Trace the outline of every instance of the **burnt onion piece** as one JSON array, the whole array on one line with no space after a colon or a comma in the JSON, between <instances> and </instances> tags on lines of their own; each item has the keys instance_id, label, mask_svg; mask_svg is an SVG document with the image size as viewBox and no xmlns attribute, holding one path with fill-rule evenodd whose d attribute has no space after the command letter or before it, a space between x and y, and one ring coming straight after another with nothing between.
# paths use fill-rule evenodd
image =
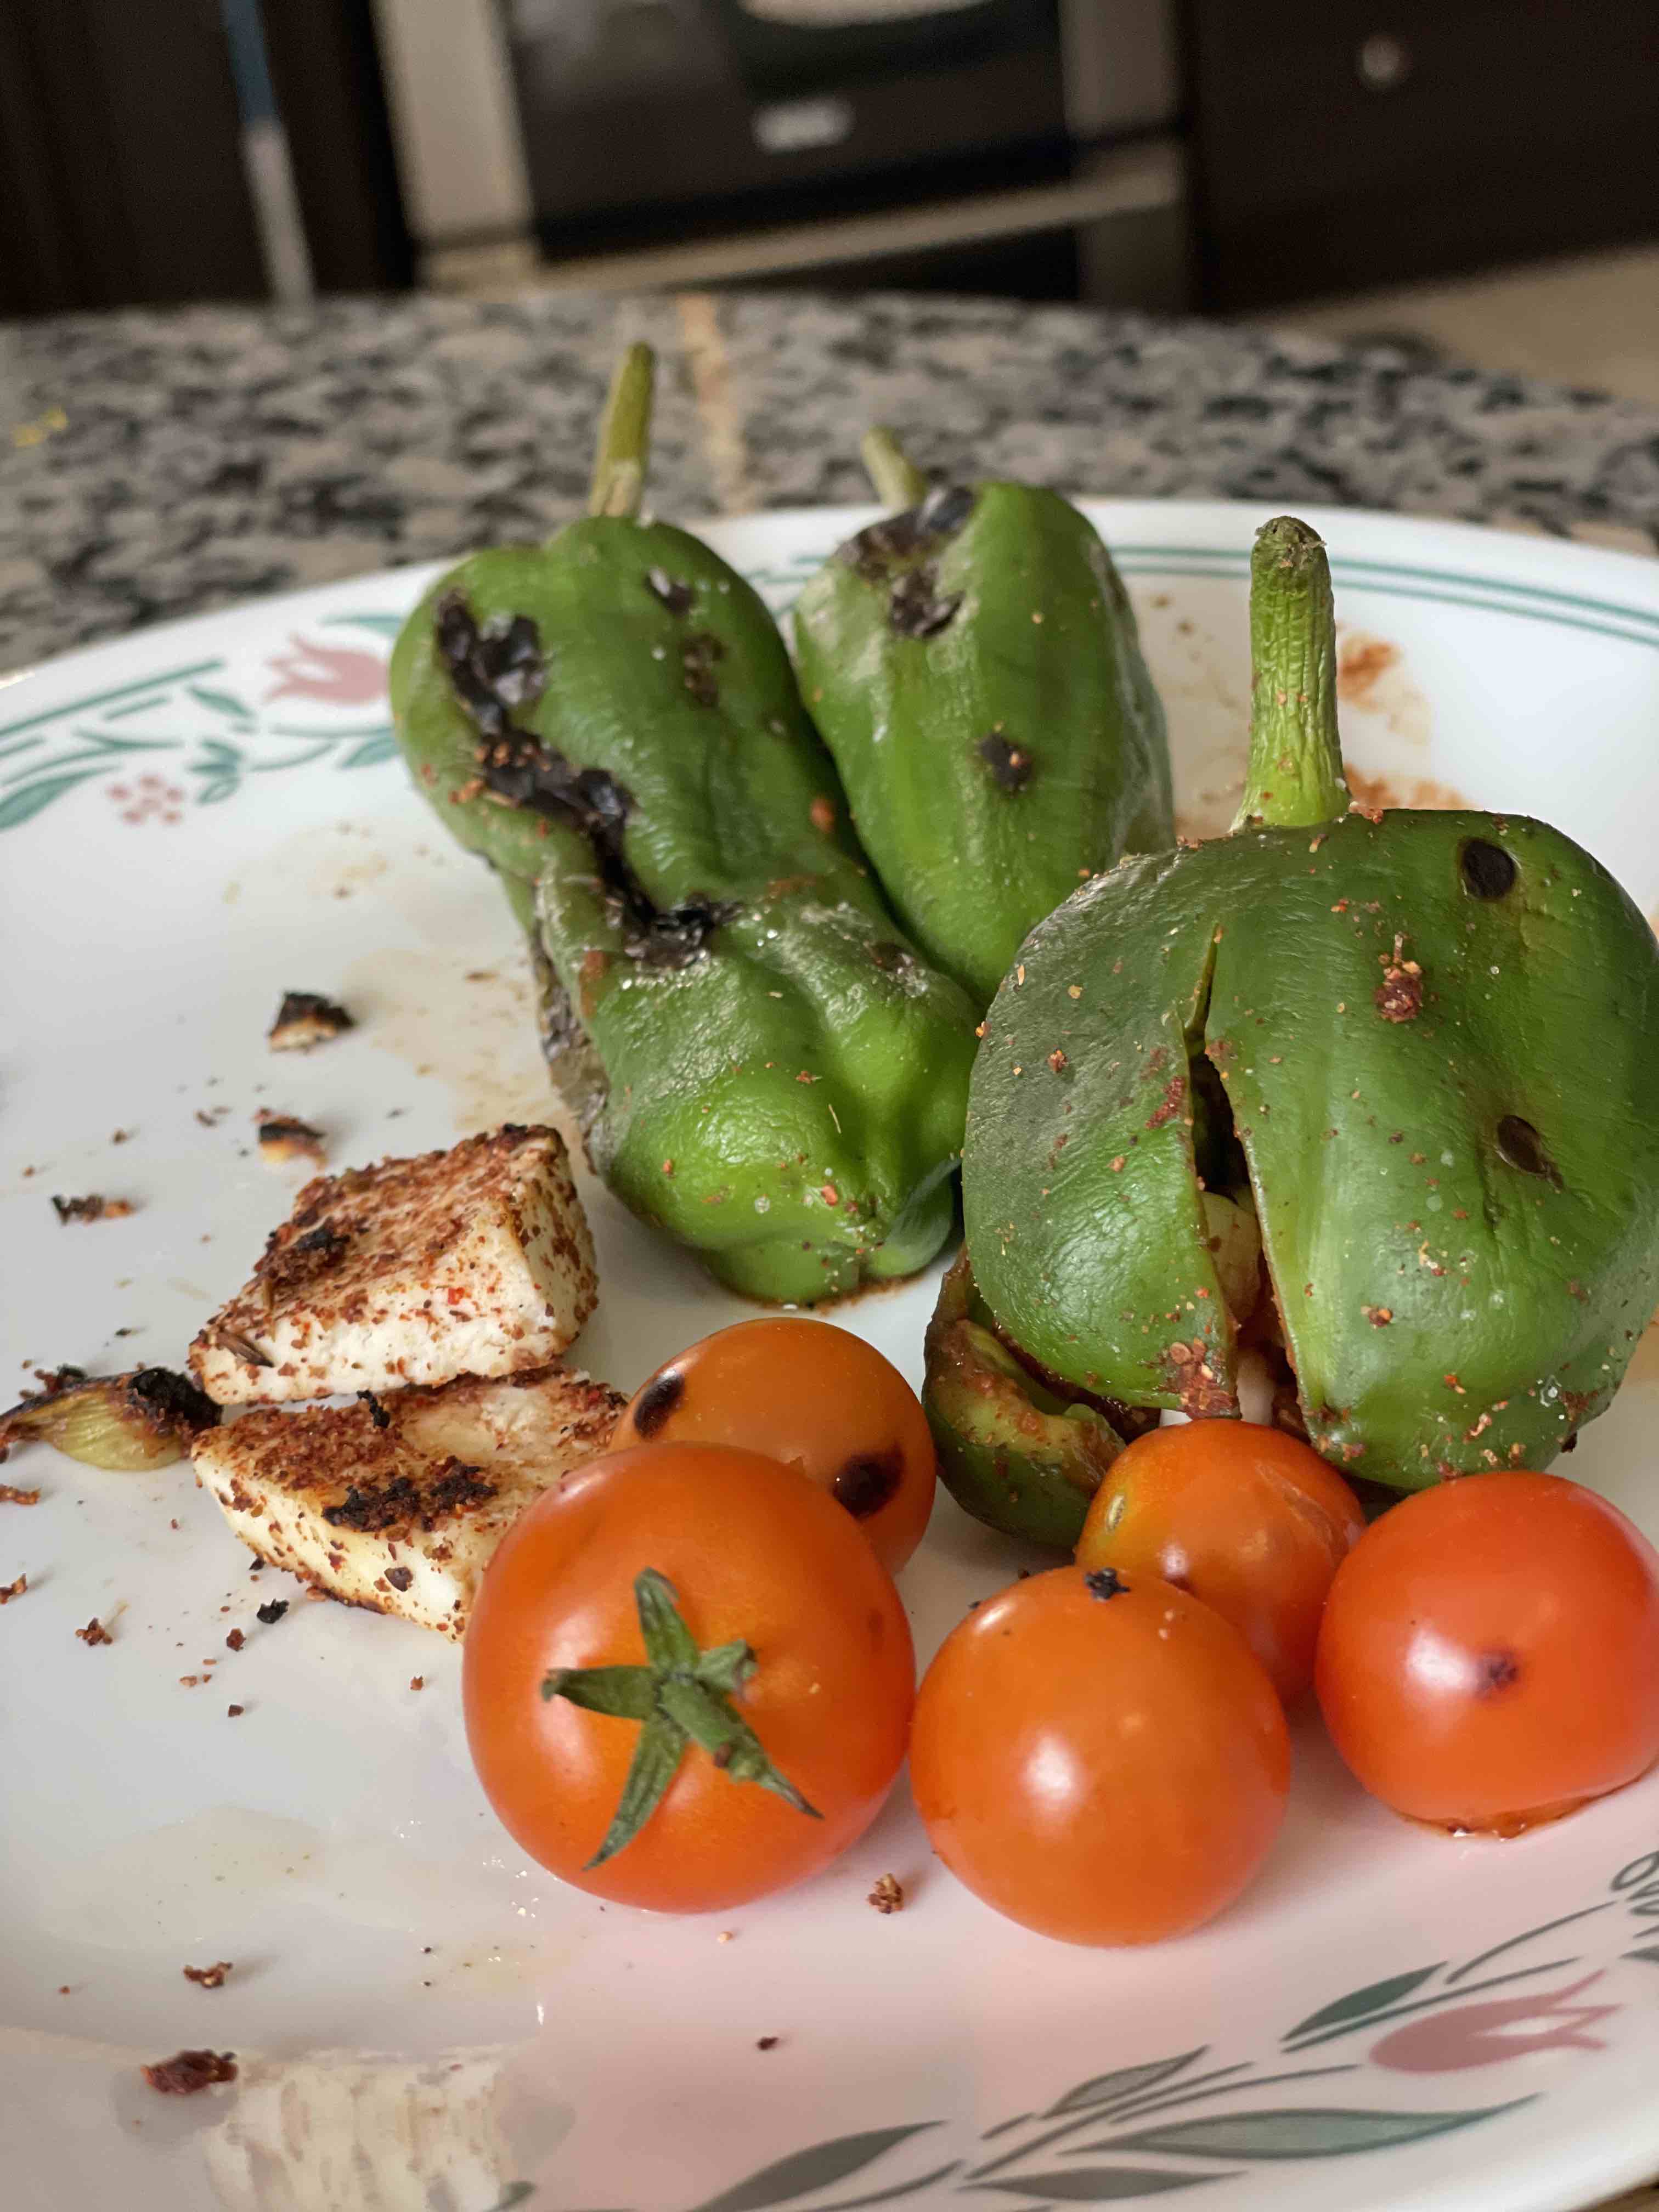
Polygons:
<instances>
[{"instance_id":1,"label":"burnt onion piece","mask_svg":"<svg viewBox=\"0 0 1659 2212\"><path fill-rule=\"evenodd\" d=\"M149 1367L112 1376L80 1380L59 1390L27 1394L18 1404L0 1415L0 1456L12 1445L34 1442L47 1443L78 1462L111 1472L143 1472L168 1465L187 1454L193 1437L220 1421L219 1409L185 1376L162 1367Z\"/></svg>"}]
</instances>

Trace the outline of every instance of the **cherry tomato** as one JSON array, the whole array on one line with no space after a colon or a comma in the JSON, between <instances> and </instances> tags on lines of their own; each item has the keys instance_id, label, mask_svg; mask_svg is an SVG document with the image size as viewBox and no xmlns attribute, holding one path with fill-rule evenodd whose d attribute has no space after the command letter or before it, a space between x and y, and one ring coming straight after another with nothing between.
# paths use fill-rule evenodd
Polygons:
<instances>
[{"instance_id":1,"label":"cherry tomato","mask_svg":"<svg viewBox=\"0 0 1659 2212\"><path fill-rule=\"evenodd\" d=\"M465 1639L463 1682L468 1740L480 1779L499 1817L525 1850L560 1877L605 1898L672 1912L730 1908L807 1876L837 1856L874 1818L902 1761L915 1668L908 1622L892 1582L849 1517L800 1472L744 1449L678 1444L632 1447L591 1461L514 1522L486 1570ZM631 1767L649 1766L664 1787L630 1838L617 1844L616 1824ZM669 1668L652 1674L653 1641Z\"/></svg>"},{"instance_id":2,"label":"cherry tomato","mask_svg":"<svg viewBox=\"0 0 1659 2212\"><path fill-rule=\"evenodd\" d=\"M1310 1686L1321 1614L1333 1577L1366 1525L1358 1499L1340 1475L1310 1447L1273 1428L1217 1419L1152 1431L1129 1444L1113 1463L1091 1504L1075 1556L1086 1569L1111 1565L1127 1576L1159 1576L1214 1607L1243 1634L1287 1705Z\"/></svg>"},{"instance_id":3,"label":"cherry tomato","mask_svg":"<svg viewBox=\"0 0 1659 2212\"><path fill-rule=\"evenodd\" d=\"M1318 1644L1315 1687L1335 1747L1364 1787L1401 1814L1452 1828L1513 1834L1633 1780L1659 1757L1659 1555L1621 1512L1583 1486L1555 1476L1517 1471L1462 1477L1408 1498L1374 1523L1336 1573Z\"/></svg>"},{"instance_id":4,"label":"cherry tomato","mask_svg":"<svg viewBox=\"0 0 1659 2212\"><path fill-rule=\"evenodd\" d=\"M891 1364L864 1340L830 1323L781 1316L742 1322L704 1338L657 1370L639 1390L620 1419L612 1441L691 1442L739 1445L797 1466L853 1514L883 1563L896 1574L914 1552L927 1524L937 1483L935 1451L925 1415L914 1393Z\"/></svg>"},{"instance_id":5,"label":"cherry tomato","mask_svg":"<svg viewBox=\"0 0 1659 2212\"><path fill-rule=\"evenodd\" d=\"M1261 1863L1279 1826L1288 1788L1291 1758L1284 1713L1268 1678L1233 1626L1194 1597L1157 1579L1065 1567L1018 1583L972 1613L947 1638L921 1682L913 1729L910 1771L916 1803L939 1855L969 1888L1006 1915L1046 1935L1090 1945L1139 1943L1182 1933L1212 1917L1239 1894Z\"/></svg>"}]
</instances>

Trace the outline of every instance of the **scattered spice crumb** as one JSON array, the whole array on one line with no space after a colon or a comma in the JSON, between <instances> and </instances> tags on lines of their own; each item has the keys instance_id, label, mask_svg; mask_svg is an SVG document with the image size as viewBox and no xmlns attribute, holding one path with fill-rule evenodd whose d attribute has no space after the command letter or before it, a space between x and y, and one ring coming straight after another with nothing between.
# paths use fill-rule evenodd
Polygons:
<instances>
[{"instance_id":1,"label":"scattered spice crumb","mask_svg":"<svg viewBox=\"0 0 1659 2212\"><path fill-rule=\"evenodd\" d=\"M8 1484L0 1484L0 1503L31 1506L39 1503L41 1493L38 1488L27 1489Z\"/></svg>"},{"instance_id":2,"label":"scattered spice crumb","mask_svg":"<svg viewBox=\"0 0 1659 2212\"><path fill-rule=\"evenodd\" d=\"M418 1674L411 1676L409 1686L410 1692L418 1692L423 1690L425 1686L424 1676Z\"/></svg>"},{"instance_id":3,"label":"scattered spice crumb","mask_svg":"<svg viewBox=\"0 0 1659 2212\"><path fill-rule=\"evenodd\" d=\"M192 1674L178 1678L179 1686L198 1686L202 1677L197 1674Z\"/></svg>"},{"instance_id":4,"label":"scattered spice crumb","mask_svg":"<svg viewBox=\"0 0 1659 2212\"><path fill-rule=\"evenodd\" d=\"M725 1929L719 1933L716 1939L718 1943L722 1944L729 1943L734 1937L736 1931L730 1929Z\"/></svg>"},{"instance_id":5,"label":"scattered spice crumb","mask_svg":"<svg viewBox=\"0 0 1659 2212\"><path fill-rule=\"evenodd\" d=\"M129 1141L133 1133L125 1128L117 1128L112 1133L109 1141L112 1146L119 1146Z\"/></svg>"},{"instance_id":6,"label":"scattered spice crumb","mask_svg":"<svg viewBox=\"0 0 1659 2212\"><path fill-rule=\"evenodd\" d=\"M97 1193L68 1198L54 1194L51 1201L61 1224L67 1225L76 1221L91 1222L98 1220L123 1218L131 1214L135 1209L131 1201L123 1199L109 1199Z\"/></svg>"},{"instance_id":7,"label":"scattered spice crumb","mask_svg":"<svg viewBox=\"0 0 1659 2212\"><path fill-rule=\"evenodd\" d=\"M280 1620L289 1608L288 1600L275 1599L256 1608L256 1618L264 1625L273 1626Z\"/></svg>"},{"instance_id":8,"label":"scattered spice crumb","mask_svg":"<svg viewBox=\"0 0 1659 2212\"><path fill-rule=\"evenodd\" d=\"M234 1718L241 1717L246 1710L242 1705L232 1704L227 1707L227 1717Z\"/></svg>"},{"instance_id":9,"label":"scattered spice crumb","mask_svg":"<svg viewBox=\"0 0 1659 2212\"><path fill-rule=\"evenodd\" d=\"M0 1586L0 1607L26 1593L28 1587L27 1574L20 1574L11 1583Z\"/></svg>"},{"instance_id":10,"label":"scattered spice crumb","mask_svg":"<svg viewBox=\"0 0 1659 2212\"><path fill-rule=\"evenodd\" d=\"M355 1027L353 1018L342 1006L318 994L289 991L283 996L276 1018L266 1036L270 1050L307 1052Z\"/></svg>"},{"instance_id":11,"label":"scattered spice crumb","mask_svg":"<svg viewBox=\"0 0 1659 2212\"><path fill-rule=\"evenodd\" d=\"M1361 1313L1374 1327L1380 1328L1387 1326L1391 1322L1394 1317L1392 1310L1389 1307L1362 1304Z\"/></svg>"},{"instance_id":12,"label":"scattered spice crumb","mask_svg":"<svg viewBox=\"0 0 1659 2212\"><path fill-rule=\"evenodd\" d=\"M256 1116L256 1134L260 1157L269 1164L284 1164L297 1159L308 1159L320 1165L325 1159L324 1133L294 1116L284 1116L261 1108Z\"/></svg>"},{"instance_id":13,"label":"scattered spice crumb","mask_svg":"<svg viewBox=\"0 0 1659 2212\"><path fill-rule=\"evenodd\" d=\"M169 2059L144 2066L142 2070L148 2085L159 2093L185 2095L196 2094L213 2084L234 2081L239 2074L233 2052L216 2052L208 2050L182 2050Z\"/></svg>"},{"instance_id":14,"label":"scattered spice crumb","mask_svg":"<svg viewBox=\"0 0 1659 2212\"><path fill-rule=\"evenodd\" d=\"M867 1901L878 1912L889 1916L903 1909L905 1900L903 1888L896 1877L890 1873L880 1875L868 1895Z\"/></svg>"},{"instance_id":15,"label":"scattered spice crumb","mask_svg":"<svg viewBox=\"0 0 1659 2212\"><path fill-rule=\"evenodd\" d=\"M240 1628L233 1628L227 1636L226 1640L227 1648L233 1651L240 1651L245 1643L245 1632Z\"/></svg>"},{"instance_id":16,"label":"scattered spice crumb","mask_svg":"<svg viewBox=\"0 0 1659 2212\"><path fill-rule=\"evenodd\" d=\"M74 1632L76 1638L89 1647L112 1644L114 1640L98 1618L94 1615L84 1626Z\"/></svg>"},{"instance_id":17,"label":"scattered spice crumb","mask_svg":"<svg viewBox=\"0 0 1659 2212\"><path fill-rule=\"evenodd\" d=\"M181 1970L185 1979L204 1989L216 1989L222 1986L228 1974L233 1971L234 1962L228 1960L219 1960L210 1966L202 1967L186 1966Z\"/></svg>"},{"instance_id":18,"label":"scattered spice crumb","mask_svg":"<svg viewBox=\"0 0 1659 2212\"><path fill-rule=\"evenodd\" d=\"M762 2051L768 2051L776 2047L780 2039L776 2035L766 2035L757 2039L756 2049Z\"/></svg>"}]
</instances>

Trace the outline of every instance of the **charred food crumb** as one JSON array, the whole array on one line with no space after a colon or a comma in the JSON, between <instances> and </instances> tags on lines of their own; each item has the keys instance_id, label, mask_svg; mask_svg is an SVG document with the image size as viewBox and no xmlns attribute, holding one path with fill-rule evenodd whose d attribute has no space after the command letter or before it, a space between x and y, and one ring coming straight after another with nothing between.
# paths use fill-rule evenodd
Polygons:
<instances>
[{"instance_id":1,"label":"charred food crumb","mask_svg":"<svg viewBox=\"0 0 1659 2212\"><path fill-rule=\"evenodd\" d=\"M781 2039L775 2035L767 2035L757 2038L756 2046L758 2051L768 2051L776 2047Z\"/></svg>"},{"instance_id":2,"label":"charred food crumb","mask_svg":"<svg viewBox=\"0 0 1659 2212\"><path fill-rule=\"evenodd\" d=\"M216 2052L210 2050L182 2050L168 2059L144 2066L142 2070L148 2085L161 2094L185 2095L196 2094L214 2084L234 2081L239 2074L233 2052Z\"/></svg>"},{"instance_id":3,"label":"charred food crumb","mask_svg":"<svg viewBox=\"0 0 1659 2212\"><path fill-rule=\"evenodd\" d=\"M1109 1566L1085 1572L1084 1578L1085 1588L1092 1597L1106 1601L1121 1594L1127 1594L1129 1587L1114 1569Z\"/></svg>"},{"instance_id":4,"label":"charred food crumb","mask_svg":"<svg viewBox=\"0 0 1659 2212\"><path fill-rule=\"evenodd\" d=\"M880 1876L868 1895L867 1903L883 1915L890 1915L902 1910L905 1899L902 1887L893 1875L888 1873Z\"/></svg>"},{"instance_id":5,"label":"charred food crumb","mask_svg":"<svg viewBox=\"0 0 1659 2212\"><path fill-rule=\"evenodd\" d=\"M114 1640L98 1618L94 1615L83 1627L74 1631L76 1638L90 1647L111 1644Z\"/></svg>"},{"instance_id":6,"label":"charred food crumb","mask_svg":"<svg viewBox=\"0 0 1659 2212\"><path fill-rule=\"evenodd\" d=\"M61 1224L123 1218L131 1214L135 1209L131 1201L125 1199L111 1199L97 1193L84 1195L67 1197L53 1194L51 1201Z\"/></svg>"},{"instance_id":7,"label":"charred food crumb","mask_svg":"<svg viewBox=\"0 0 1659 2212\"><path fill-rule=\"evenodd\" d=\"M325 1158L324 1133L295 1117L281 1115L262 1109L256 1117L258 1145L261 1158L271 1164L283 1164L296 1159L310 1159L321 1165Z\"/></svg>"},{"instance_id":8,"label":"charred food crumb","mask_svg":"<svg viewBox=\"0 0 1659 2212\"><path fill-rule=\"evenodd\" d=\"M281 1620L289 1608L289 1601L276 1599L269 1601L256 1609L256 1618L265 1626L273 1626Z\"/></svg>"},{"instance_id":9,"label":"charred food crumb","mask_svg":"<svg viewBox=\"0 0 1659 2212\"><path fill-rule=\"evenodd\" d=\"M243 1705L237 1704L232 1704L227 1706L227 1717L233 1718L241 1717L246 1709Z\"/></svg>"},{"instance_id":10,"label":"charred food crumb","mask_svg":"<svg viewBox=\"0 0 1659 2212\"><path fill-rule=\"evenodd\" d=\"M354 1019L344 1007L323 995L307 992L286 991L275 1019L266 1036L272 1051L309 1050L343 1034L355 1026Z\"/></svg>"},{"instance_id":11,"label":"charred food crumb","mask_svg":"<svg viewBox=\"0 0 1659 2212\"><path fill-rule=\"evenodd\" d=\"M391 1416L373 1390L362 1390L356 1393L359 1401L366 1405L374 1428L378 1431L384 1431L391 1425Z\"/></svg>"},{"instance_id":12,"label":"charred food crumb","mask_svg":"<svg viewBox=\"0 0 1659 2212\"><path fill-rule=\"evenodd\" d=\"M204 1989L216 1989L222 1985L233 1969L234 1962L222 1960L208 1967L186 1966L181 1970L185 1979Z\"/></svg>"}]
</instances>

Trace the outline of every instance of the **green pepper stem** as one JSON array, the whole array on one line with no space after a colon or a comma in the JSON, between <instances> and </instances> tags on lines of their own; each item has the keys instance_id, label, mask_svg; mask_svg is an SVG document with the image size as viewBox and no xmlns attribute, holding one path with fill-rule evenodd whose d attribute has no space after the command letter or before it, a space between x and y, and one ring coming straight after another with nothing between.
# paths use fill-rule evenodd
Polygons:
<instances>
[{"instance_id":1,"label":"green pepper stem","mask_svg":"<svg viewBox=\"0 0 1659 2212\"><path fill-rule=\"evenodd\" d=\"M1250 617L1252 699L1250 746L1244 797L1233 827L1314 825L1346 813L1349 802L1337 726L1334 614L1328 565L1323 542L1311 526L1285 515L1267 523L1257 534L1251 558Z\"/></svg>"},{"instance_id":2,"label":"green pepper stem","mask_svg":"<svg viewBox=\"0 0 1659 2212\"><path fill-rule=\"evenodd\" d=\"M654 375L654 356L651 347L639 342L628 347L613 375L599 436L588 507L590 515L631 519L638 514L642 496L651 422Z\"/></svg>"},{"instance_id":3,"label":"green pepper stem","mask_svg":"<svg viewBox=\"0 0 1659 2212\"><path fill-rule=\"evenodd\" d=\"M877 425L866 433L860 446L861 457L882 505L903 511L920 504L929 490L928 479L905 453L890 428Z\"/></svg>"}]
</instances>

